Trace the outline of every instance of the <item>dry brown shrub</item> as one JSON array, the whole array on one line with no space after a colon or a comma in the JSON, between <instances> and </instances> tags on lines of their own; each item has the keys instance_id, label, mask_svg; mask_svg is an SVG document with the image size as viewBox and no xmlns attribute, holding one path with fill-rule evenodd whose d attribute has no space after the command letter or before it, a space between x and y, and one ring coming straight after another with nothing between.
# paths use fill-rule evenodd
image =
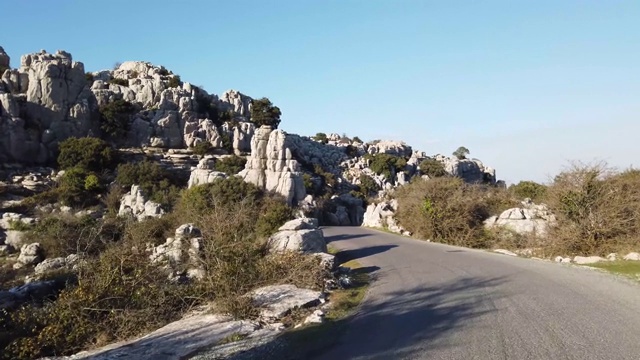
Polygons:
<instances>
[{"instance_id":1,"label":"dry brown shrub","mask_svg":"<svg viewBox=\"0 0 640 360\"><path fill-rule=\"evenodd\" d=\"M547 202L552 212L557 216L558 222L551 232L547 246L557 253L575 255L602 255L638 244L638 233L640 229L640 172L632 169L619 173L610 168L604 163L589 164L575 163L557 176L547 192Z\"/></svg>"},{"instance_id":2,"label":"dry brown shrub","mask_svg":"<svg viewBox=\"0 0 640 360\"><path fill-rule=\"evenodd\" d=\"M487 241L491 239L486 237L483 231L483 221L493 213L506 209L512 204L506 192L501 193L496 189L487 188L483 186L466 184L459 178L442 177L429 180L417 179L411 183L398 189L396 193L399 204L399 208L396 216L402 226L414 233L417 237L455 245L474 247L486 247L491 245Z\"/></svg>"}]
</instances>

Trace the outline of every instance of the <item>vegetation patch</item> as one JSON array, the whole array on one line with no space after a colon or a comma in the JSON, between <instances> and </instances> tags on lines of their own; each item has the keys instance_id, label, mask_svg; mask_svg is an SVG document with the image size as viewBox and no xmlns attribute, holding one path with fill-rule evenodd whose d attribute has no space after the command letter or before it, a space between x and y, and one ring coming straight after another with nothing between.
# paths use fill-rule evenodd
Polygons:
<instances>
[{"instance_id":1,"label":"vegetation patch","mask_svg":"<svg viewBox=\"0 0 640 360\"><path fill-rule=\"evenodd\" d=\"M640 261L631 261L619 260L617 261L613 261L601 262L593 264L589 264L588 266L605 270L612 273L632 278L636 280L640 280Z\"/></svg>"}]
</instances>

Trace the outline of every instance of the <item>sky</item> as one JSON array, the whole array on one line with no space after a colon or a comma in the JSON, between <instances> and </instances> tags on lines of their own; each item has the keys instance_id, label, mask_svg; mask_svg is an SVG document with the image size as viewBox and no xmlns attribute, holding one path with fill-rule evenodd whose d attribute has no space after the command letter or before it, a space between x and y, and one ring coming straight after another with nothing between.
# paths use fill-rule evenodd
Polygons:
<instances>
[{"instance_id":1,"label":"sky","mask_svg":"<svg viewBox=\"0 0 640 360\"><path fill-rule=\"evenodd\" d=\"M115 62L142 60L167 67L186 81L218 94L233 88L253 97L267 97L282 110L282 130L308 136L318 132L346 134L366 140L383 139L400 140L428 154L450 154L461 145L469 148L471 156L496 169L497 177L511 183L526 180L547 182L572 161L606 161L609 165L623 169L636 165L640 150L640 25L640 1L539 0L501 1L318 0L200 1L127 0L93 1L3 0L0 18L4 30L0 34L0 44L12 58L12 66L18 67L21 54L65 49L90 72L114 67Z\"/></svg>"}]
</instances>

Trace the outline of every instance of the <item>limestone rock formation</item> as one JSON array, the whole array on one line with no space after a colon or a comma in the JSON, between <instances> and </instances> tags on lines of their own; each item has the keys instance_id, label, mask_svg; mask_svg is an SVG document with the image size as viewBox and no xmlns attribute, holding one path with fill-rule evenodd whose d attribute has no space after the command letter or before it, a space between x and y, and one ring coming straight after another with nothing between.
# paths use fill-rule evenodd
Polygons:
<instances>
[{"instance_id":1,"label":"limestone rock formation","mask_svg":"<svg viewBox=\"0 0 640 360\"><path fill-rule=\"evenodd\" d=\"M462 178L465 182L472 183L479 183L496 184L496 177L495 170L484 165L480 160L474 159L459 159L455 157L446 157L438 154L435 159L442 162L446 170L450 175Z\"/></svg>"},{"instance_id":2,"label":"limestone rock formation","mask_svg":"<svg viewBox=\"0 0 640 360\"><path fill-rule=\"evenodd\" d=\"M271 252L297 251L305 253L327 253L327 247L322 230L318 229L318 223L317 219L302 218L290 221L284 224L279 231L270 237L267 244Z\"/></svg>"},{"instance_id":3,"label":"limestone rock formation","mask_svg":"<svg viewBox=\"0 0 640 360\"><path fill-rule=\"evenodd\" d=\"M136 218L140 221L150 217L161 217L165 213L160 204L146 199L138 185L132 185L130 192L122 197L120 207L118 212L119 216L128 216Z\"/></svg>"},{"instance_id":4,"label":"limestone rock formation","mask_svg":"<svg viewBox=\"0 0 640 360\"><path fill-rule=\"evenodd\" d=\"M522 202L523 207L519 208L513 208L506 210L499 215L491 217L484 222L486 228L501 227L506 228L520 234L529 234L534 233L540 236L546 236L548 230L555 222L555 216L551 214L545 205L537 205L528 200Z\"/></svg>"},{"instance_id":5,"label":"limestone rock formation","mask_svg":"<svg viewBox=\"0 0 640 360\"><path fill-rule=\"evenodd\" d=\"M223 179L227 177L225 173L213 170L215 163L215 158L207 156L201 160L196 168L191 171L190 177L188 183L188 187L190 188L197 185L200 185L214 182L217 179Z\"/></svg>"},{"instance_id":6,"label":"limestone rock formation","mask_svg":"<svg viewBox=\"0 0 640 360\"><path fill-rule=\"evenodd\" d=\"M281 130L274 130L268 126L263 126L256 130L251 143L251 155L248 159L245 169L238 174L246 181L254 184L259 187L268 191L273 191L284 196L289 204L296 204L306 196L306 192L300 171L299 163L295 160L293 156L287 140L287 135Z\"/></svg>"},{"instance_id":7,"label":"limestone rock formation","mask_svg":"<svg viewBox=\"0 0 640 360\"><path fill-rule=\"evenodd\" d=\"M266 319L279 319L295 308L302 308L318 305L322 296L321 292L312 290L299 288L294 285L271 285L254 290L249 294L251 297L255 306L261 309L260 314L261 318Z\"/></svg>"}]
</instances>

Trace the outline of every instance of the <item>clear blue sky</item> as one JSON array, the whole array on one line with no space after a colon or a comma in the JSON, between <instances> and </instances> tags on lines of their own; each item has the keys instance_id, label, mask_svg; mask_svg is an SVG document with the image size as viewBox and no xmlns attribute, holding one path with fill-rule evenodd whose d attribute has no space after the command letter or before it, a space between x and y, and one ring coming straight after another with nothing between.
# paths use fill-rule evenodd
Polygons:
<instances>
[{"instance_id":1,"label":"clear blue sky","mask_svg":"<svg viewBox=\"0 0 640 360\"><path fill-rule=\"evenodd\" d=\"M462 144L470 149L473 156L496 168L498 177L512 183L522 179L545 181L571 160L606 160L612 165L624 168L636 163L640 152L640 19L640 1L401 1L350 0L292 1L114 1L31 1L3 0L0 20L3 26L0 43L12 57L12 65L17 67L20 55L41 50L66 49L90 71L113 67L114 63L129 60L145 60L168 67L187 81L218 94L232 87L254 97L268 96L283 112L281 128L289 132L310 135L319 132L338 132L368 140L379 138L400 139L430 154L449 154Z\"/></svg>"}]
</instances>

